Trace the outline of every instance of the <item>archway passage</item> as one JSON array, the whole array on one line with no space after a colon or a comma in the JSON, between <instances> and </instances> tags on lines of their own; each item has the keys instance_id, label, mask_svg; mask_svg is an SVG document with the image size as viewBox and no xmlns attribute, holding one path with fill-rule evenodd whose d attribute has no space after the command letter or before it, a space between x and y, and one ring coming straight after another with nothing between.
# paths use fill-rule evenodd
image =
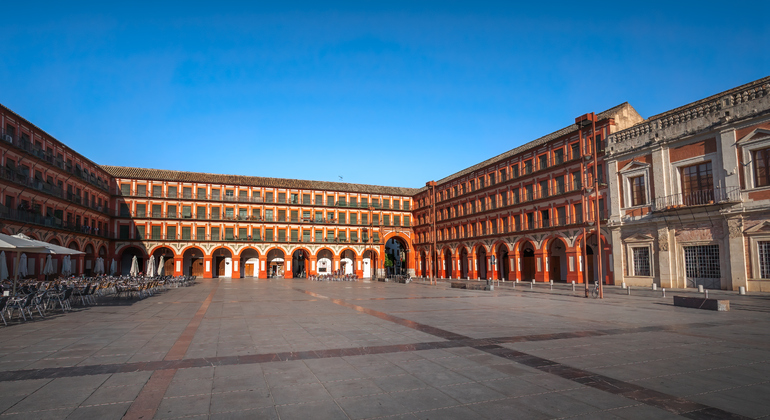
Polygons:
<instances>
[{"instance_id":1,"label":"archway passage","mask_svg":"<svg viewBox=\"0 0 770 420\"><path fill-rule=\"evenodd\" d=\"M223 277L232 277L232 271L233 267L232 260L232 254L229 249L221 248L216 250L212 256L213 269L212 272L212 277L216 278Z\"/></svg>"},{"instance_id":2,"label":"archway passage","mask_svg":"<svg viewBox=\"0 0 770 420\"><path fill-rule=\"evenodd\" d=\"M285 261L285 255L283 251L279 249L274 249L269 251L267 255L268 265L268 277L273 278L283 277L284 273Z\"/></svg>"},{"instance_id":3,"label":"archway passage","mask_svg":"<svg viewBox=\"0 0 770 420\"><path fill-rule=\"evenodd\" d=\"M259 264L260 264L258 251L254 249L246 249L241 252L240 266L242 267L241 276L244 277L259 277Z\"/></svg>"},{"instance_id":4,"label":"archway passage","mask_svg":"<svg viewBox=\"0 0 770 420\"><path fill-rule=\"evenodd\" d=\"M366 250L363 255L363 259L362 278L369 278L373 277L375 266L376 268L376 253L371 250Z\"/></svg>"},{"instance_id":5,"label":"archway passage","mask_svg":"<svg viewBox=\"0 0 770 420\"><path fill-rule=\"evenodd\" d=\"M476 261L477 275L478 279L487 279L487 256L486 249L482 246L478 246L476 253L477 256Z\"/></svg>"},{"instance_id":6,"label":"archway passage","mask_svg":"<svg viewBox=\"0 0 770 420\"><path fill-rule=\"evenodd\" d=\"M589 284L593 284L596 280L597 276L595 274L595 266L594 259L595 257L593 247L590 245L586 245L586 262L587 266L586 273L587 280Z\"/></svg>"},{"instance_id":7,"label":"archway passage","mask_svg":"<svg viewBox=\"0 0 770 420\"><path fill-rule=\"evenodd\" d=\"M385 246L385 250L387 257L392 263L392 265L388 267L388 274L406 274L407 268L407 255L409 251L404 240L398 237L395 237L388 240Z\"/></svg>"},{"instance_id":8,"label":"archway passage","mask_svg":"<svg viewBox=\"0 0 770 420\"><path fill-rule=\"evenodd\" d=\"M453 274L452 269L452 256L451 251L447 249L447 250L444 251L444 274L446 278L452 278Z\"/></svg>"},{"instance_id":9,"label":"archway passage","mask_svg":"<svg viewBox=\"0 0 770 420\"><path fill-rule=\"evenodd\" d=\"M350 275L355 274L355 266L354 268L355 260L355 253L351 250L344 250L340 256L340 272L344 275Z\"/></svg>"},{"instance_id":10,"label":"archway passage","mask_svg":"<svg viewBox=\"0 0 770 420\"><path fill-rule=\"evenodd\" d=\"M421 252L420 253L420 273L419 273L421 277L428 277L428 264L426 253L427 252L423 251Z\"/></svg>"},{"instance_id":11,"label":"archway passage","mask_svg":"<svg viewBox=\"0 0 770 420\"><path fill-rule=\"evenodd\" d=\"M549 271L550 280L557 282L566 282L567 278L566 244L561 238L555 238L550 243L548 249Z\"/></svg>"},{"instance_id":12,"label":"archway passage","mask_svg":"<svg viewBox=\"0 0 770 420\"><path fill-rule=\"evenodd\" d=\"M460 278L467 279L468 277L468 253L467 249L463 248L460 252L460 262L459 260L460 268Z\"/></svg>"},{"instance_id":13,"label":"archway passage","mask_svg":"<svg viewBox=\"0 0 770 420\"><path fill-rule=\"evenodd\" d=\"M85 266L84 273L88 276L92 275L92 271L95 267L95 261L96 257L95 252L93 245L87 244L84 250L85 254L84 259Z\"/></svg>"},{"instance_id":14,"label":"archway passage","mask_svg":"<svg viewBox=\"0 0 770 420\"><path fill-rule=\"evenodd\" d=\"M498 280L507 280L510 269L508 254L508 249L506 245L502 244L497 246L496 261L498 276Z\"/></svg>"},{"instance_id":15,"label":"archway passage","mask_svg":"<svg viewBox=\"0 0 770 420\"><path fill-rule=\"evenodd\" d=\"M183 271L184 275L191 275L201 277L203 277L204 273L204 255L202 251L196 248L190 248L183 253Z\"/></svg>"},{"instance_id":16,"label":"archway passage","mask_svg":"<svg viewBox=\"0 0 770 420\"><path fill-rule=\"evenodd\" d=\"M133 257L136 256L139 269L139 271L144 271L146 260L144 251L138 248L134 247L129 247L124 249L121 253L120 262L120 271L121 275L129 275L130 273Z\"/></svg>"},{"instance_id":17,"label":"archway passage","mask_svg":"<svg viewBox=\"0 0 770 420\"><path fill-rule=\"evenodd\" d=\"M306 264L309 259L309 255L306 251L302 250L296 250L292 255L292 274L293 278L307 278L307 271Z\"/></svg>"},{"instance_id":18,"label":"archway passage","mask_svg":"<svg viewBox=\"0 0 770 420\"><path fill-rule=\"evenodd\" d=\"M521 271L522 281L530 281L535 279L536 269L535 259L534 246L531 242L525 242L520 245L521 265Z\"/></svg>"},{"instance_id":19,"label":"archway passage","mask_svg":"<svg viewBox=\"0 0 770 420\"><path fill-rule=\"evenodd\" d=\"M163 266L162 275L174 275L174 251L167 247L160 247L153 251L153 255L157 266L160 267L161 262L160 260L163 256Z\"/></svg>"}]
</instances>

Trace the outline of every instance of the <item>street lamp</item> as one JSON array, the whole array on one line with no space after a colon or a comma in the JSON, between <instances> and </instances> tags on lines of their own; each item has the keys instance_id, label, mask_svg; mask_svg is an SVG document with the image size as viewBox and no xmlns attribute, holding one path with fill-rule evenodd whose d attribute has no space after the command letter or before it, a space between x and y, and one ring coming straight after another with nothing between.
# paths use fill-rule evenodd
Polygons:
<instances>
[{"instance_id":1,"label":"street lamp","mask_svg":"<svg viewBox=\"0 0 770 420\"><path fill-rule=\"evenodd\" d=\"M588 154L584 155L585 161L589 161L593 158L593 168L594 172L593 181L593 192L589 186L583 185L584 194L587 192L589 196L594 192L596 197L595 202L596 214L595 218L596 228L596 235L598 243L597 264L597 268L599 291L599 297L603 298L602 259L602 253L600 223L600 213L599 202L601 195L599 190L597 145L596 136L596 124L597 118L595 113L592 112L574 119L578 129L579 138L582 144L582 134L584 129L590 128L590 136L586 134L586 140L593 139L592 143L592 157ZM587 242L584 228L583 242L585 251ZM586 281L586 297L588 297L588 285ZM582 173L586 174L584 165ZM582 152L585 153L585 148L581 148ZM590 201L586 203L590 208ZM591 224L587 219L586 221L589 225ZM588 275L586 269L586 276Z\"/></svg>"}]
</instances>

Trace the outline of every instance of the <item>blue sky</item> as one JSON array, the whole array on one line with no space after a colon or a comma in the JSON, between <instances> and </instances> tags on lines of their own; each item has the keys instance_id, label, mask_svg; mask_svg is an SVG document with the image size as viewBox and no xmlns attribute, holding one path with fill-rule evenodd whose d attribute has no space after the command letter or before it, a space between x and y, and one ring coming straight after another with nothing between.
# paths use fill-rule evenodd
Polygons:
<instances>
[{"instance_id":1,"label":"blue sky","mask_svg":"<svg viewBox=\"0 0 770 420\"><path fill-rule=\"evenodd\" d=\"M577 115L606 109L628 100L644 118L770 74L770 25L765 24L770 2L659 2L632 3L562 2L436 2L271 2L156 2L107 3L67 2L4 5L0 43L0 102L99 164L330 181L413 187L417 188L572 123Z\"/></svg>"}]
</instances>

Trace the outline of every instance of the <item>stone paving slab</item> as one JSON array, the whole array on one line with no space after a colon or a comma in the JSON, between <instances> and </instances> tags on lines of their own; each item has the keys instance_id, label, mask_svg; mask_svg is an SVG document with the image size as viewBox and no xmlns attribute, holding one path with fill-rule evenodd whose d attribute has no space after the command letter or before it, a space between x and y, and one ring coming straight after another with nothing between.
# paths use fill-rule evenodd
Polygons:
<instances>
[{"instance_id":1,"label":"stone paving slab","mask_svg":"<svg viewBox=\"0 0 770 420\"><path fill-rule=\"evenodd\" d=\"M433 287L419 281L408 284L361 282L313 282L305 280L212 279L184 288L172 289L140 301L101 299L100 304L0 329L0 418L103 419L140 418L175 419L412 419L581 418L590 419L685 418L761 418L770 416L770 330L770 299L765 296L736 296L731 312L721 313L674 307L670 298L663 299L660 292L608 289L604 300L583 298L568 285L536 286L503 284L491 292L452 289L444 281ZM722 290L709 296L722 298L731 294Z\"/></svg>"}]
</instances>

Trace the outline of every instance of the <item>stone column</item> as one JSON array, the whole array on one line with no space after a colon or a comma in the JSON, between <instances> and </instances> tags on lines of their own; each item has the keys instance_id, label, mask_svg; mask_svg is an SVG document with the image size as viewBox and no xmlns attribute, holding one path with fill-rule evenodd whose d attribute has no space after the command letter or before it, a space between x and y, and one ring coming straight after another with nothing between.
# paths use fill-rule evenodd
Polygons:
<instances>
[{"instance_id":1,"label":"stone column","mask_svg":"<svg viewBox=\"0 0 770 420\"><path fill-rule=\"evenodd\" d=\"M614 275L614 284L619 285L625 281L626 274L623 270L623 262L625 255L621 238L621 232L620 227L613 227L611 230L611 243L613 259L612 260L612 272ZM607 255L607 256L609 260L609 255Z\"/></svg>"},{"instance_id":2,"label":"stone column","mask_svg":"<svg viewBox=\"0 0 770 420\"><path fill-rule=\"evenodd\" d=\"M535 255L535 269L536 267L535 278L536 282L544 282L548 280L548 274L546 265L546 261L547 253L541 249L537 249L534 253Z\"/></svg>"},{"instance_id":3,"label":"stone column","mask_svg":"<svg viewBox=\"0 0 770 420\"><path fill-rule=\"evenodd\" d=\"M175 256L173 260L174 266L173 276L180 276L184 275L183 268L183 255L178 255L180 256ZM109 271L109 266L106 265L109 264L105 261L106 268L105 266L105 268L108 273Z\"/></svg>"},{"instance_id":4,"label":"stone column","mask_svg":"<svg viewBox=\"0 0 770 420\"><path fill-rule=\"evenodd\" d=\"M746 253L742 219L739 217L727 219L725 222L727 232L724 249L720 249L720 252L727 257L722 260L727 260L728 266L722 268L721 279L727 279L721 286L722 289L733 290L738 290L742 286L748 290L748 285L746 269Z\"/></svg>"},{"instance_id":5,"label":"stone column","mask_svg":"<svg viewBox=\"0 0 770 420\"><path fill-rule=\"evenodd\" d=\"M686 286L684 279L680 282L676 281L676 272L673 266L675 250L671 249L670 240L671 231L664 225L660 225L657 230L657 274L661 288L681 288Z\"/></svg>"},{"instance_id":6,"label":"stone column","mask_svg":"<svg viewBox=\"0 0 770 420\"><path fill-rule=\"evenodd\" d=\"M260 254L259 259L259 261L257 269L257 277L260 279L267 279L267 260L266 255L262 254Z\"/></svg>"},{"instance_id":7,"label":"stone column","mask_svg":"<svg viewBox=\"0 0 770 420\"><path fill-rule=\"evenodd\" d=\"M213 269L213 260L212 256L205 256L205 254L203 258L204 262L204 269L203 278L212 278Z\"/></svg>"}]
</instances>

